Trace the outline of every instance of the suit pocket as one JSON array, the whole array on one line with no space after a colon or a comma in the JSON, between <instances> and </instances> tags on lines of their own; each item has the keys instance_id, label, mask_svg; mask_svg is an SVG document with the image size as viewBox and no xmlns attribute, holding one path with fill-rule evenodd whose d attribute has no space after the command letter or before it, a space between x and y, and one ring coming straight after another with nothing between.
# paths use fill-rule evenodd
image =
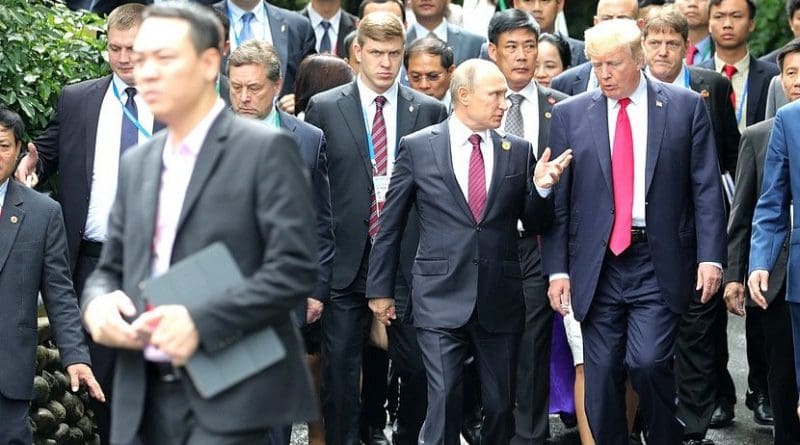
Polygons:
<instances>
[{"instance_id":1,"label":"suit pocket","mask_svg":"<svg viewBox=\"0 0 800 445\"><path fill-rule=\"evenodd\" d=\"M696 240L696 236L694 232L681 232L679 235L679 242L682 247L693 247L697 244Z\"/></svg>"},{"instance_id":2,"label":"suit pocket","mask_svg":"<svg viewBox=\"0 0 800 445\"><path fill-rule=\"evenodd\" d=\"M446 259L426 260L428 259L417 259L412 266L412 274L425 276L436 275L443 275L448 273L449 269L449 261Z\"/></svg>"},{"instance_id":3,"label":"suit pocket","mask_svg":"<svg viewBox=\"0 0 800 445\"><path fill-rule=\"evenodd\" d=\"M503 272L504 276L508 277L517 278L522 278L521 266L519 262L511 261L503 261Z\"/></svg>"}]
</instances>

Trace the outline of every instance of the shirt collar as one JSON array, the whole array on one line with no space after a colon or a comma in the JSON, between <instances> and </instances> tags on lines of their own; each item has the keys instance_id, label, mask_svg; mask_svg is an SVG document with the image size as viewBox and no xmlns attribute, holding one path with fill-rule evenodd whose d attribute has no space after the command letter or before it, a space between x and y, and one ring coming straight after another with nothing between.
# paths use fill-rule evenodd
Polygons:
<instances>
[{"instance_id":1,"label":"shirt collar","mask_svg":"<svg viewBox=\"0 0 800 445\"><path fill-rule=\"evenodd\" d=\"M519 91L513 91L509 89L506 93L506 99L513 94L519 94L523 96L527 100L531 102L538 100L538 92L535 81L532 79L524 88Z\"/></svg>"},{"instance_id":2,"label":"shirt collar","mask_svg":"<svg viewBox=\"0 0 800 445\"><path fill-rule=\"evenodd\" d=\"M711 43L711 36L712 35L708 34L704 38L695 44L695 46L697 49L699 54L704 54L706 50L710 47Z\"/></svg>"},{"instance_id":3,"label":"shirt collar","mask_svg":"<svg viewBox=\"0 0 800 445\"><path fill-rule=\"evenodd\" d=\"M441 102L449 111L451 104L451 97L449 89L446 92L445 96L440 100L440 104Z\"/></svg>"},{"instance_id":4,"label":"shirt collar","mask_svg":"<svg viewBox=\"0 0 800 445\"><path fill-rule=\"evenodd\" d=\"M196 157L199 152L212 124L217 117L225 109L225 103L221 98L217 98L215 103L210 110L196 125L187 135L182 141L174 141L172 131L168 132L164 153L164 157L172 156L171 151L185 145L192 156Z\"/></svg>"},{"instance_id":5,"label":"shirt collar","mask_svg":"<svg viewBox=\"0 0 800 445\"><path fill-rule=\"evenodd\" d=\"M132 86L124 82L115 72L112 76L112 81L114 85L115 85L120 96L120 100L124 102L127 100L127 93L124 91L128 88Z\"/></svg>"},{"instance_id":6,"label":"shirt collar","mask_svg":"<svg viewBox=\"0 0 800 445\"><path fill-rule=\"evenodd\" d=\"M473 134L477 134L481 136L483 142L487 144L489 143L491 137L489 129L478 132L473 131L464 124L455 114L451 114L448 120L448 127L450 134L451 141L455 141L457 147L462 146L466 144L470 144L469 137Z\"/></svg>"},{"instance_id":7,"label":"shirt collar","mask_svg":"<svg viewBox=\"0 0 800 445\"><path fill-rule=\"evenodd\" d=\"M447 22L443 19L441 23L437 27L430 31L418 23L418 22L414 24L415 29L417 38L421 38L427 36L432 31L441 41L447 42Z\"/></svg>"},{"instance_id":8,"label":"shirt collar","mask_svg":"<svg viewBox=\"0 0 800 445\"><path fill-rule=\"evenodd\" d=\"M269 114L259 121L261 122L265 125L269 127L274 127L275 125L277 113L277 108L274 104Z\"/></svg>"},{"instance_id":9,"label":"shirt collar","mask_svg":"<svg viewBox=\"0 0 800 445\"><path fill-rule=\"evenodd\" d=\"M390 104L396 102L397 95L399 90L398 83L395 81L390 88L383 93L379 94L371 89L365 84L359 75L356 80L359 92L362 108L362 110L366 111L370 105L374 102L375 98L380 95L384 97L388 103L384 105L384 108Z\"/></svg>"},{"instance_id":10,"label":"shirt collar","mask_svg":"<svg viewBox=\"0 0 800 445\"><path fill-rule=\"evenodd\" d=\"M647 97L647 83L646 78L643 73L640 73L639 83L637 87L632 94L628 97L633 105L637 106L644 105L646 101ZM614 108L618 104L619 100L608 98L609 104L609 108Z\"/></svg>"},{"instance_id":11,"label":"shirt collar","mask_svg":"<svg viewBox=\"0 0 800 445\"><path fill-rule=\"evenodd\" d=\"M7 192L8 184L10 179L8 178L0 184L0 208L4 207L4 204Z\"/></svg>"},{"instance_id":12,"label":"shirt collar","mask_svg":"<svg viewBox=\"0 0 800 445\"><path fill-rule=\"evenodd\" d=\"M240 21L241 17L247 12L251 12L255 15L254 20L258 22L262 21L265 16L265 7L263 1L258 3L251 11L247 11L239 7L229 0L227 0L226 3L229 12L233 20L232 21L231 26Z\"/></svg>"},{"instance_id":13,"label":"shirt collar","mask_svg":"<svg viewBox=\"0 0 800 445\"><path fill-rule=\"evenodd\" d=\"M736 68L738 73L743 73L749 70L750 56L749 49L744 56L733 64ZM715 53L714 57L716 70L717 72L721 72L726 63L719 58L718 54Z\"/></svg>"},{"instance_id":14,"label":"shirt collar","mask_svg":"<svg viewBox=\"0 0 800 445\"><path fill-rule=\"evenodd\" d=\"M308 12L309 18L313 28L317 28L321 23L324 19L320 14L316 12L310 3L307 10ZM332 18L326 21L331 22L331 31L338 32L339 27L341 18L341 7Z\"/></svg>"},{"instance_id":15,"label":"shirt collar","mask_svg":"<svg viewBox=\"0 0 800 445\"><path fill-rule=\"evenodd\" d=\"M688 83L686 78L687 70L685 63L682 63L681 69L678 73L677 77L671 82L671 84L682 87L686 87ZM645 67L645 74L649 77L656 80L660 81L659 79L652 75L649 65Z\"/></svg>"}]
</instances>

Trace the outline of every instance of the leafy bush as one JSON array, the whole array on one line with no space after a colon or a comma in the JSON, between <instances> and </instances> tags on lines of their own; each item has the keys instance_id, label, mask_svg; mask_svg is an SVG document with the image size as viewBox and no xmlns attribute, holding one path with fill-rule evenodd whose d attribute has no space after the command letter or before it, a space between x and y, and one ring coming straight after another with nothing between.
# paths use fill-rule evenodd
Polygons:
<instances>
[{"instance_id":1,"label":"leafy bush","mask_svg":"<svg viewBox=\"0 0 800 445\"><path fill-rule=\"evenodd\" d=\"M789 41L793 36L788 26L784 0L762 0L757 3L756 28L750 38L749 42L750 52L757 56L760 56L780 47Z\"/></svg>"},{"instance_id":2,"label":"leafy bush","mask_svg":"<svg viewBox=\"0 0 800 445\"><path fill-rule=\"evenodd\" d=\"M61 88L68 84L108 74L109 68L102 55L105 48L104 21L92 13L71 11L62 4L44 0L3 0L0 10L0 35L4 36L0 51L0 103L20 113L25 121L29 136L38 134L47 123L57 102Z\"/></svg>"}]
</instances>

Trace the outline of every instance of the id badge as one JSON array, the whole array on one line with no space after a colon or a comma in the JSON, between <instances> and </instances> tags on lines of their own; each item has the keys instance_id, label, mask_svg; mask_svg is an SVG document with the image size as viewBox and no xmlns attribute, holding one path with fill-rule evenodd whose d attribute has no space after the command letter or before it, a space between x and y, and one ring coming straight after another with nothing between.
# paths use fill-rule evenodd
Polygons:
<instances>
[{"instance_id":1,"label":"id badge","mask_svg":"<svg viewBox=\"0 0 800 445\"><path fill-rule=\"evenodd\" d=\"M373 176L374 191L379 213L379 215L382 211L383 206L385 202L390 180L390 177L387 175L381 175L379 176Z\"/></svg>"}]
</instances>

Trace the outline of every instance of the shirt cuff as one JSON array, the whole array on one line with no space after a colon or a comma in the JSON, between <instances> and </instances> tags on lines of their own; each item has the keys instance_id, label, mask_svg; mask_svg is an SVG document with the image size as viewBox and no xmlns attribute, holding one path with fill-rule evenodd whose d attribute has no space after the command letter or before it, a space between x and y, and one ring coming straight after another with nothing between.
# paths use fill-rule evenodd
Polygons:
<instances>
[{"instance_id":1,"label":"shirt cuff","mask_svg":"<svg viewBox=\"0 0 800 445\"><path fill-rule=\"evenodd\" d=\"M552 188L541 188L537 186L535 187L537 192L541 198L548 198L552 192Z\"/></svg>"},{"instance_id":2,"label":"shirt cuff","mask_svg":"<svg viewBox=\"0 0 800 445\"><path fill-rule=\"evenodd\" d=\"M569 279L569 274L567 273L554 273L549 275L549 282L560 279Z\"/></svg>"},{"instance_id":3,"label":"shirt cuff","mask_svg":"<svg viewBox=\"0 0 800 445\"><path fill-rule=\"evenodd\" d=\"M714 266L719 269L722 270L723 268L721 263L715 262L700 262L699 265L701 265L705 264Z\"/></svg>"}]
</instances>

